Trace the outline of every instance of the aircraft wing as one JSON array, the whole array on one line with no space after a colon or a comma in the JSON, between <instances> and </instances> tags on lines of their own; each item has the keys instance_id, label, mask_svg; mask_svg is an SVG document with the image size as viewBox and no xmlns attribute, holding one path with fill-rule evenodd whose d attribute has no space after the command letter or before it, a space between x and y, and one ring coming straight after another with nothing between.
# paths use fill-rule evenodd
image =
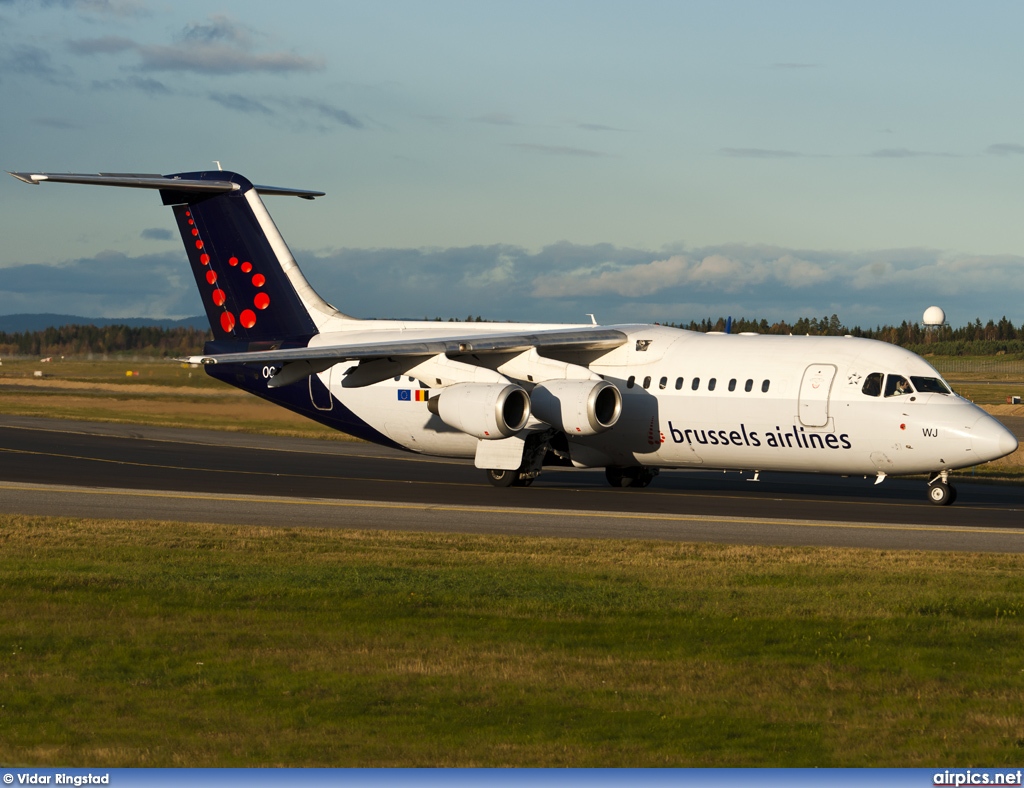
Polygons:
<instances>
[{"instance_id":1,"label":"aircraft wing","mask_svg":"<svg viewBox=\"0 0 1024 788\"><path fill-rule=\"evenodd\" d=\"M365 342L194 356L184 360L205 365L226 364L261 364L281 367L268 382L270 389L288 385L344 361L361 361L358 373L346 377L345 386L365 386L415 369L424 370L424 365L433 370L430 376L460 382L466 375L475 380L478 373L468 371L475 366L450 359L493 354L513 355L532 350L554 354L560 351L603 351L619 347L627 341L627 334L614 328L580 327L541 331L425 337L407 341ZM453 364L462 370L450 378ZM438 363L448 371L440 373Z\"/></svg>"},{"instance_id":2,"label":"aircraft wing","mask_svg":"<svg viewBox=\"0 0 1024 788\"><path fill-rule=\"evenodd\" d=\"M520 352L535 348L539 351L580 350L610 350L627 342L627 335L618 329L594 327L579 327L546 331L499 334L471 334L463 336L428 338L411 341L387 341L376 343L344 344L193 356L184 360L190 363L207 364L232 363L285 364L298 361L317 362L429 356L440 354L454 355L508 353Z\"/></svg>"}]
</instances>

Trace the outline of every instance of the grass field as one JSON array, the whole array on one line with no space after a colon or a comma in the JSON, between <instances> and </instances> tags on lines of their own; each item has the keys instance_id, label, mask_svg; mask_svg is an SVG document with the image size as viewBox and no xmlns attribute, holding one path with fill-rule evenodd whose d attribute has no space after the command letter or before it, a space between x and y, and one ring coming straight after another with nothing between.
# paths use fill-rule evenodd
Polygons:
<instances>
[{"instance_id":1,"label":"grass field","mask_svg":"<svg viewBox=\"0 0 1024 788\"><path fill-rule=\"evenodd\" d=\"M41 364L38 360L5 360L0 368L0 414L165 426L187 426L208 429L339 440L356 440L350 437L211 378L201 369L173 362L86 361L78 359ZM44 373L40 379L33 375L36 371Z\"/></svg>"},{"instance_id":2,"label":"grass field","mask_svg":"<svg viewBox=\"0 0 1024 788\"><path fill-rule=\"evenodd\" d=\"M1024 557L1006 556L460 536L69 520L0 516L0 764L94 766L385 765L686 766L907 766L1013 764L1024 759Z\"/></svg>"}]
</instances>

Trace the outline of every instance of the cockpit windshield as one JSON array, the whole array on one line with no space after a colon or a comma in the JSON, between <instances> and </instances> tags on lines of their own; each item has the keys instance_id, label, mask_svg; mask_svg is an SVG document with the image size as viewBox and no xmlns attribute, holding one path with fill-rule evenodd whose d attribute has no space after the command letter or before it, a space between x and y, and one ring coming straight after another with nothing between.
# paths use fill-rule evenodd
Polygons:
<instances>
[{"instance_id":1,"label":"cockpit windshield","mask_svg":"<svg viewBox=\"0 0 1024 788\"><path fill-rule=\"evenodd\" d=\"M892 374L886 375L880 372L872 372L865 377L861 390L863 394L873 397L879 397L883 395L887 398L915 394L935 393L955 396L946 382L940 378L932 377L913 376L909 378L899 375Z\"/></svg>"},{"instance_id":2,"label":"cockpit windshield","mask_svg":"<svg viewBox=\"0 0 1024 788\"><path fill-rule=\"evenodd\" d=\"M887 375L884 397L891 397L900 396L914 393L909 381L904 377L899 375Z\"/></svg>"},{"instance_id":3,"label":"cockpit windshield","mask_svg":"<svg viewBox=\"0 0 1024 788\"><path fill-rule=\"evenodd\" d=\"M911 379L918 393L935 393L947 395L953 394L947 384L942 379L928 377L912 376Z\"/></svg>"},{"instance_id":4,"label":"cockpit windshield","mask_svg":"<svg viewBox=\"0 0 1024 788\"><path fill-rule=\"evenodd\" d=\"M869 396L876 397L881 395L884 376L882 372L874 372L867 376L862 387L862 393Z\"/></svg>"}]
</instances>

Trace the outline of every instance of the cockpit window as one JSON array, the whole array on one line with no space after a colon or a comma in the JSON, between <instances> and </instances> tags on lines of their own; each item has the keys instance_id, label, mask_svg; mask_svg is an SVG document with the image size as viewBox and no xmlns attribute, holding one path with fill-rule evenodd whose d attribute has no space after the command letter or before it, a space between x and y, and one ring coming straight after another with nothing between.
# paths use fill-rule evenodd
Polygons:
<instances>
[{"instance_id":1,"label":"cockpit window","mask_svg":"<svg viewBox=\"0 0 1024 788\"><path fill-rule=\"evenodd\" d=\"M948 395L953 393L943 379L926 377L912 376L911 379L915 388L918 393L936 393Z\"/></svg>"},{"instance_id":2,"label":"cockpit window","mask_svg":"<svg viewBox=\"0 0 1024 788\"><path fill-rule=\"evenodd\" d=\"M889 375L886 382L885 393L885 397L891 397L904 395L913 393L913 389L907 379L902 376L896 375Z\"/></svg>"},{"instance_id":3,"label":"cockpit window","mask_svg":"<svg viewBox=\"0 0 1024 788\"><path fill-rule=\"evenodd\" d=\"M862 393L869 396L877 397L881 395L884 376L883 373L876 372L868 375L865 379L862 389Z\"/></svg>"}]
</instances>

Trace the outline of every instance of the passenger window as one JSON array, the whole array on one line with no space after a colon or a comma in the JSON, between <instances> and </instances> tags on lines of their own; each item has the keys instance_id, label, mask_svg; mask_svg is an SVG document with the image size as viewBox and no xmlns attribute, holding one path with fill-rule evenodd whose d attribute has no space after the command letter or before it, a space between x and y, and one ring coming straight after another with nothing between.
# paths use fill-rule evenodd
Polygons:
<instances>
[{"instance_id":1,"label":"passenger window","mask_svg":"<svg viewBox=\"0 0 1024 788\"><path fill-rule=\"evenodd\" d=\"M728 390L731 392L735 391L737 382L736 379L731 379L728 386Z\"/></svg>"},{"instance_id":2,"label":"passenger window","mask_svg":"<svg viewBox=\"0 0 1024 788\"><path fill-rule=\"evenodd\" d=\"M766 379L762 382L761 390L763 393L767 393L769 389L770 385L770 381Z\"/></svg>"},{"instance_id":3,"label":"passenger window","mask_svg":"<svg viewBox=\"0 0 1024 788\"><path fill-rule=\"evenodd\" d=\"M710 391L714 391L716 386L716 380L715 378L711 378L710 380L709 378L708 389Z\"/></svg>"},{"instance_id":4,"label":"passenger window","mask_svg":"<svg viewBox=\"0 0 1024 788\"><path fill-rule=\"evenodd\" d=\"M748 379L745 384L744 388L746 392L751 392L753 387L753 381L752 379Z\"/></svg>"},{"instance_id":5,"label":"passenger window","mask_svg":"<svg viewBox=\"0 0 1024 788\"><path fill-rule=\"evenodd\" d=\"M680 390L683 387L684 379L681 377L676 378L675 387L676 390Z\"/></svg>"},{"instance_id":6,"label":"passenger window","mask_svg":"<svg viewBox=\"0 0 1024 788\"><path fill-rule=\"evenodd\" d=\"M651 376L646 376L643 383L643 388L645 389L649 389L651 382Z\"/></svg>"},{"instance_id":7,"label":"passenger window","mask_svg":"<svg viewBox=\"0 0 1024 788\"><path fill-rule=\"evenodd\" d=\"M633 387L635 383L635 376L630 376L627 381L627 388L629 389L633 388Z\"/></svg>"},{"instance_id":8,"label":"passenger window","mask_svg":"<svg viewBox=\"0 0 1024 788\"><path fill-rule=\"evenodd\" d=\"M889 375L886 382L885 393L885 397L901 396L905 394L913 393L913 389L907 379L898 375Z\"/></svg>"},{"instance_id":9,"label":"passenger window","mask_svg":"<svg viewBox=\"0 0 1024 788\"><path fill-rule=\"evenodd\" d=\"M692 382L691 387L691 389L695 391L698 390L700 382L700 378L699 377L695 377Z\"/></svg>"},{"instance_id":10,"label":"passenger window","mask_svg":"<svg viewBox=\"0 0 1024 788\"><path fill-rule=\"evenodd\" d=\"M667 386L668 381L667 377L662 377L659 382L659 388L664 390Z\"/></svg>"},{"instance_id":11,"label":"passenger window","mask_svg":"<svg viewBox=\"0 0 1024 788\"><path fill-rule=\"evenodd\" d=\"M862 387L862 393L868 396L877 397L881 395L884 376L882 372L868 374Z\"/></svg>"}]
</instances>

